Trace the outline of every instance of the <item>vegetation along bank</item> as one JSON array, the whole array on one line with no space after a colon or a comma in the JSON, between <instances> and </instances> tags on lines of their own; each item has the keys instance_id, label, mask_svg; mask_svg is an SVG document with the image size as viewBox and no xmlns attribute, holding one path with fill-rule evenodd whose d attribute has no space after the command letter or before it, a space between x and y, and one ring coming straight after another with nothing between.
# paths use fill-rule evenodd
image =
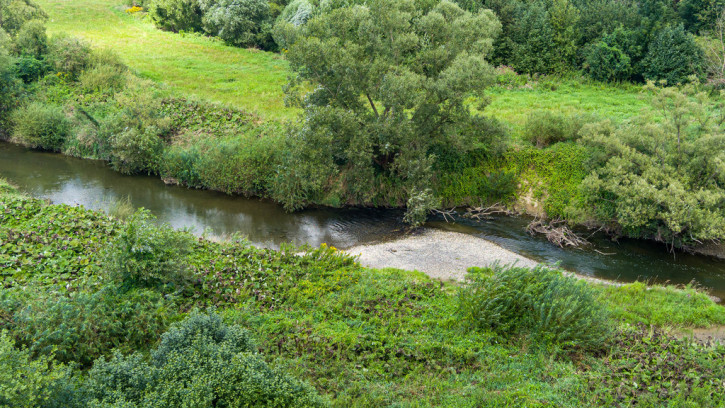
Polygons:
<instances>
[{"instance_id":1,"label":"vegetation along bank","mask_svg":"<svg viewBox=\"0 0 725 408\"><path fill-rule=\"evenodd\" d=\"M251 196L271 197L292 211L309 205L407 207L406 222L419 226L433 209L498 204L585 226L603 228L613 235L653 239L678 247L716 241L725 235L723 149L720 85L723 72L716 71L718 33L723 27L717 1L672 3L655 1L549 2L489 1L479 2L420 1L328 2L244 0L231 3L170 0L121 6L97 0L87 0L73 4L42 1L45 11L29 0L2 3L0 119L3 138L28 146L106 161L121 173L155 173L169 182ZM143 37L159 55L152 60L136 41L117 41L123 35ZM76 24L80 12L87 13L87 23ZM641 87L637 82L667 80ZM231 70L230 59L245 69ZM252 46L268 51L235 49ZM285 74L291 77L281 94Z\"/></svg>"},{"instance_id":2,"label":"vegetation along bank","mask_svg":"<svg viewBox=\"0 0 725 408\"><path fill-rule=\"evenodd\" d=\"M392 269L366 269L331 247L277 250L256 249L242 240L214 242L156 224L147 212L114 211L114 215L27 198L2 181L0 185L0 269L2 273L0 301L0 406L17 407L156 406L256 406L293 407L316 406L448 406L452 407L559 406L717 407L723 405L723 345L693 342L681 333L716 331L725 324L725 309L694 288L651 287L638 283L617 287L584 282L546 269L511 268L471 269L465 286L432 280L423 274Z\"/></svg>"}]
</instances>

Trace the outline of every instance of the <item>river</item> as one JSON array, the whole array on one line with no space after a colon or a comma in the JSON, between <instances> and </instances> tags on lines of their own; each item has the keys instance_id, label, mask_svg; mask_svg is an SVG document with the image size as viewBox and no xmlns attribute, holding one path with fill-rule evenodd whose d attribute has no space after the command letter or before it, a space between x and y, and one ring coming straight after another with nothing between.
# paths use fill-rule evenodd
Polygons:
<instances>
[{"instance_id":1,"label":"river","mask_svg":"<svg viewBox=\"0 0 725 408\"><path fill-rule=\"evenodd\" d=\"M176 228L187 228L198 234L208 231L211 235L223 237L239 232L255 245L276 248L286 242L317 246L324 242L342 248L364 243L392 239L403 234L402 212L397 210L344 209L312 209L289 214L275 203L265 200L234 197L219 193L165 185L159 178L147 176L124 176L112 170L103 162L77 159L57 154L34 151L0 141L0 175L30 194L53 202L103 209L115 200L128 197L134 206L147 208L162 221ZM448 224L442 219L432 219L427 226L475 235L494 242L509 250L539 261L558 264L565 269L596 278L625 281L644 280L650 282L686 284L692 281L711 289L713 295L725 299L725 261L699 255L668 253L663 245L637 240L612 241L603 236L594 236L592 247L583 249L560 249L540 237L532 237L524 230L530 219L523 217L496 217L482 222L464 220Z\"/></svg>"}]
</instances>

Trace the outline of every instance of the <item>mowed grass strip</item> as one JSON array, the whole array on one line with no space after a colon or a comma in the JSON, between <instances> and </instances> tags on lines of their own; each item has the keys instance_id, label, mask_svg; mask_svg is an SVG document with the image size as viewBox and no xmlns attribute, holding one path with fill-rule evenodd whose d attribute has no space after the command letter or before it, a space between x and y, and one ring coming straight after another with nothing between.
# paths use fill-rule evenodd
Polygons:
<instances>
[{"instance_id":1,"label":"mowed grass strip","mask_svg":"<svg viewBox=\"0 0 725 408\"><path fill-rule=\"evenodd\" d=\"M294 116L295 110L284 107L283 87L289 72L287 63L281 55L257 50L231 47L220 41L198 35L178 34L159 30L147 19L139 15L130 15L124 12L126 7L115 0L39 0L38 2L49 15L47 26L50 34L63 32L86 39L94 46L113 49L134 70L140 75L168 85L172 92L179 96L193 96L256 113L266 119L285 119Z\"/></svg>"}]
</instances>

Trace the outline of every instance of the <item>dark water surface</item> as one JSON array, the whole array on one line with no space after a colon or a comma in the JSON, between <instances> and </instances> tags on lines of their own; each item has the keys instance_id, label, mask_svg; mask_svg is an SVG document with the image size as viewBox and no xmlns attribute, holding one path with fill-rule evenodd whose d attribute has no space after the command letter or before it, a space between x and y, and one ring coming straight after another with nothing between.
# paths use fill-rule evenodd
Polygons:
<instances>
[{"instance_id":1,"label":"dark water surface","mask_svg":"<svg viewBox=\"0 0 725 408\"><path fill-rule=\"evenodd\" d=\"M71 158L56 154L39 152L0 142L0 177L6 178L31 195L48 199L55 203L77 204L96 209L103 209L115 200L128 197L134 206L147 208L161 220L177 228L188 228L197 233L210 229L213 235L224 236L239 232L256 245L276 248L283 242L316 246L324 242L343 248L366 242L383 240L400 236L402 228L400 211L356 209L337 210L333 209L308 210L290 214L274 203L263 200L234 197L219 193L166 185L156 177L122 175L113 171L105 163ZM711 289L715 296L725 299L725 261L703 256L668 253L663 245L635 240L620 240L618 244L603 237L594 237L594 249L610 255L603 255L591 249L559 249L540 237L532 237L524 230L529 221L526 217L497 217L492 220L480 222L464 220L452 225L435 219L428 226L466 233L491 240L508 249L539 261L560 264L563 268L593 277L629 281L640 279L659 282L688 283L693 280Z\"/></svg>"}]
</instances>

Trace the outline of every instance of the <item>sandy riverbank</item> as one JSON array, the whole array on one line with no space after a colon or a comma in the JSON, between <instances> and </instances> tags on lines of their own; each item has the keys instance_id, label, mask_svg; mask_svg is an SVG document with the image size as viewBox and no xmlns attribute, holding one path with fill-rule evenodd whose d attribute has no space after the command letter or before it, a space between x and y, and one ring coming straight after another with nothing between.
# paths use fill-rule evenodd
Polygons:
<instances>
[{"instance_id":1,"label":"sandy riverbank","mask_svg":"<svg viewBox=\"0 0 725 408\"><path fill-rule=\"evenodd\" d=\"M538 262L515 253L489 241L475 236L454 232L426 229L420 233L397 240L382 243L356 246L345 250L350 255L358 255L362 265L373 268L383 268L388 267L409 270L417 270L437 279L462 281L468 268L474 266L485 267L497 262L501 264L514 264L530 267L538 264Z\"/></svg>"}]
</instances>

